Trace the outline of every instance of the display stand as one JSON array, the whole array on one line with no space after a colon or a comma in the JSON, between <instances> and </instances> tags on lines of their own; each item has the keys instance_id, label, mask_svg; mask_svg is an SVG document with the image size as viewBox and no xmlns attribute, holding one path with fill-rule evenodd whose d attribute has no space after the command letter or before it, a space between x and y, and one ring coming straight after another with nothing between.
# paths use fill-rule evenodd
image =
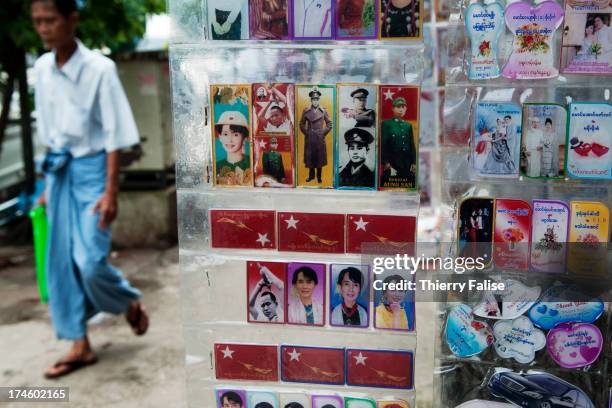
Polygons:
<instances>
[{"instance_id":1,"label":"display stand","mask_svg":"<svg viewBox=\"0 0 612 408\"><path fill-rule=\"evenodd\" d=\"M376 191L305 188L224 187L216 184L212 122L216 120L211 104L211 85L286 83L335 86L340 83L411 85L419 86L422 80L423 46L421 42L387 41L211 41L207 35L207 1L170 0L169 7L172 23L170 54L176 151L182 297L186 350L188 406L218 407L226 392L232 391L248 408L267 401L272 407L285 407L289 401L311 401L313 406L362 407L386 406L384 401L415 407L414 362L417 330L384 330L375 327L375 294L366 289L368 321L366 328L332 327L329 305L333 303L332 264L359 265L365 263L358 252L348 253L343 249L335 253L303 252L276 249L281 244L282 212L341 215L346 233L353 220L346 215L418 217L420 197L416 191ZM291 303L291 263L323 264L327 281L323 294L325 317L321 326L254 322L249 303L256 280L247 281L249 267L258 277L262 266L275 267L267 262L284 263L276 277L286 277L284 295L275 300ZM214 210L272 214L274 226L270 232L277 240L266 241L267 249L232 249L216 241L217 227L237 226L235 219L218 222ZM374 366L377 352L391 351L401 364L402 375L394 375L394 364L384 367L372 367L371 374L351 378L351 361L366 365L367 360L350 349L364 351ZM315 348L317 364L310 362L300 373L290 372L286 364L309 355L307 348ZM342 374L326 367L342 358ZM245 350L237 369L228 362ZM238 228L244 230L263 225L255 223ZM289 320L291 311L285 308L283 320ZM335 126L338 112L331 112ZM328 385L322 378L329 374ZM342 136L336 128L336 138Z\"/></svg>"},{"instance_id":2,"label":"display stand","mask_svg":"<svg viewBox=\"0 0 612 408\"><path fill-rule=\"evenodd\" d=\"M452 232L451 250L457 255L471 240L482 237L483 232L477 225L485 216L489 218L490 232L487 251L495 259L487 270L447 279L465 282L470 279L512 280L528 287L541 289L540 294L529 297L529 289L520 288L520 292L533 302L509 318L492 317L497 303L504 308L504 297L493 291L492 315L478 316L478 309L485 297L484 292L469 292L442 296L438 315L436 355L435 407L461 407L526 406L543 407L566 406L605 407L609 405L610 316L608 299L610 262L607 248L609 241L607 208L612 204L610 180L577 179L571 172L575 155L572 127L558 124L575 119L561 114L552 104L571 110L569 103L586 102L608 104L610 96L609 77L562 73L547 79L518 79L504 76L512 62L513 38L503 19L499 41L484 44L494 50L489 56L498 58L500 74L478 80L470 70L481 63L474 59L466 27L475 22L467 18L469 2L457 2L452 6L448 48L449 60L446 83L445 128L442 145L443 183L443 201L447 204L446 229ZM594 233L602 235L592 252L595 256L580 258L580 235L562 233L558 227L541 242L542 224L535 228L527 227L515 245L498 239L498 225L517 209L508 209L506 199L522 200L532 212L521 219L540 224L538 200L556 200L553 220L560 214L568 214L569 229L577 232L580 222L579 207L572 207L571 202L595 202L600 213L587 223ZM506 105L498 111L500 119L509 114L522 135L507 143L523 142L513 159L517 172L513 176L494 174L491 134L506 132L499 123L487 123L487 118L501 103ZM454 336L453 312L466 305L469 318L482 323L479 334L486 333L486 324L491 328L492 342L483 345L482 351L470 353L458 349L452 350L447 336ZM581 318L591 331L600 331L603 337L592 344L593 351L600 347L602 352L594 359L586 359L572 367L571 359L580 356L570 343L563 343L569 350L560 350L553 338L564 338L563 330L578 330ZM559 126L559 156L552 156L558 171L548 175L536 165L550 165L543 160L547 147L539 149L537 143L531 146L528 139L539 134L539 114L543 131L545 123ZM589 317L585 311L565 320L571 327L553 326L564 322L559 319L544 325L539 314L547 306L547 312L554 318L560 305L575 311L581 301L590 307L599 304L597 299L603 300L603 312ZM550 72L563 68L559 63L563 39L564 45L575 21L564 21L549 44L553 65ZM518 356L515 340L505 341L521 330L529 342L533 342L538 330L549 338L540 346L528 345L526 355ZM558 251L568 252L565 265L546 271L535 257ZM505 265L503 261L495 262L499 252L511 248L523 252L528 264ZM584 295L561 294L556 301L546 296L548 290L560 290L560 285L578 285ZM540 114L536 104L549 104L548 112ZM476 227L469 226L471 211L475 211ZM513 12L507 3L500 5L507 15ZM509 322L516 324L514 331L505 327ZM564 4L546 4L563 10ZM493 1L482 4L492 10ZM573 339L586 340L573 332ZM609 139L612 130L608 127L605 131ZM553 391L555 387L566 388L560 392ZM490 242L495 233L495 246ZM479 39L475 33L471 41ZM581 138L589 138L583 131Z\"/></svg>"}]
</instances>

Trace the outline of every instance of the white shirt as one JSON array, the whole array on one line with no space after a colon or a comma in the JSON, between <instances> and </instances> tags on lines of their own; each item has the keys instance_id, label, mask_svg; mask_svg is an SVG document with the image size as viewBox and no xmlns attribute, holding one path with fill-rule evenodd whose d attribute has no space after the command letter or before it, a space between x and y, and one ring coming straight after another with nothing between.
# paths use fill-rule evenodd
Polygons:
<instances>
[{"instance_id":1,"label":"white shirt","mask_svg":"<svg viewBox=\"0 0 612 408\"><path fill-rule=\"evenodd\" d=\"M289 304L288 309L288 322L291 323L303 324L307 324L307 318L305 309L303 305L299 299L294 298ZM323 308L321 304L312 302L312 307L314 324L317 325L323 324Z\"/></svg>"},{"instance_id":2,"label":"white shirt","mask_svg":"<svg viewBox=\"0 0 612 408\"><path fill-rule=\"evenodd\" d=\"M110 152L131 146L139 143L139 134L128 101L118 77L116 67L113 61L98 53L88 49L78 40L78 47L69 60L61 69L57 67L55 60L55 52L49 52L41 56L35 63L36 77L35 99L36 103L38 135L42 144L54 150L68 149L74 157L80 157L99 152L103 150Z\"/></svg>"}]
</instances>

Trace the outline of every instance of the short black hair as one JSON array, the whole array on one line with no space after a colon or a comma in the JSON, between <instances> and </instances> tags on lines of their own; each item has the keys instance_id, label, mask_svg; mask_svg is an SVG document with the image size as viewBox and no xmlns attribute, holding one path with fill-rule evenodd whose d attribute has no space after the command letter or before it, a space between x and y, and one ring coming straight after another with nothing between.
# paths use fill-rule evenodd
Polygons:
<instances>
[{"instance_id":1,"label":"short black hair","mask_svg":"<svg viewBox=\"0 0 612 408\"><path fill-rule=\"evenodd\" d=\"M275 295L271 292L265 292L261 294L260 297L261 298L265 296L269 296L272 301L277 305L278 305L277 299Z\"/></svg>"},{"instance_id":2,"label":"short black hair","mask_svg":"<svg viewBox=\"0 0 612 408\"><path fill-rule=\"evenodd\" d=\"M551 123L550 124L552 125L553 123L551 118L546 118L545 120L545 124Z\"/></svg>"},{"instance_id":3,"label":"short black hair","mask_svg":"<svg viewBox=\"0 0 612 408\"><path fill-rule=\"evenodd\" d=\"M327 404L322 407L323 408L336 408L335 406L330 404Z\"/></svg>"},{"instance_id":4,"label":"short black hair","mask_svg":"<svg viewBox=\"0 0 612 408\"><path fill-rule=\"evenodd\" d=\"M511 115L507 115L503 117L505 118L503 119L512 119Z\"/></svg>"},{"instance_id":5,"label":"short black hair","mask_svg":"<svg viewBox=\"0 0 612 408\"><path fill-rule=\"evenodd\" d=\"M76 0L31 0L30 5L39 2L52 3L56 8L60 14L67 18L73 13L78 11Z\"/></svg>"},{"instance_id":6,"label":"short black hair","mask_svg":"<svg viewBox=\"0 0 612 408\"><path fill-rule=\"evenodd\" d=\"M230 402L236 403L241 405L242 407L243 403L242 399L239 394L233 391L227 391L221 395L220 402L223 404L224 399Z\"/></svg>"},{"instance_id":7,"label":"short black hair","mask_svg":"<svg viewBox=\"0 0 612 408\"><path fill-rule=\"evenodd\" d=\"M291 402L288 404L286 404L284 408L304 408L302 404L295 402Z\"/></svg>"},{"instance_id":8,"label":"short black hair","mask_svg":"<svg viewBox=\"0 0 612 408\"><path fill-rule=\"evenodd\" d=\"M298 277L299 273L303 274L304 278L309 280L314 281L315 285L318 285L318 278L316 272L310 267L306 266L302 266L295 271L292 278L292 283L294 286L297 282Z\"/></svg>"},{"instance_id":9,"label":"short black hair","mask_svg":"<svg viewBox=\"0 0 612 408\"><path fill-rule=\"evenodd\" d=\"M388 284L392 282L394 282L398 283L404 280L405 279L401 276L396 274L387 277L383 280L383 284Z\"/></svg>"},{"instance_id":10,"label":"short black hair","mask_svg":"<svg viewBox=\"0 0 612 408\"><path fill-rule=\"evenodd\" d=\"M242 134L244 138L248 138L249 134L249 132L248 128L243 126L237 125L229 125L231 131L234 132L240 133ZM222 124L216 124L215 126L215 130L217 133L221 133L224 125Z\"/></svg>"},{"instance_id":11,"label":"short black hair","mask_svg":"<svg viewBox=\"0 0 612 408\"><path fill-rule=\"evenodd\" d=\"M354 267L347 267L340 272L337 279L337 284L341 286L342 280L343 280L345 275L348 274L349 279L355 283L359 284L360 288L363 286L363 276L360 270Z\"/></svg>"},{"instance_id":12,"label":"short black hair","mask_svg":"<svg viewBox=\"0 0 612 408\"><path fill-rule=\"evenodd\" d=\"M254 408L275 408L270 403L266 402L259 402L261 403L257 403Z\"/></svg>"},{"instance_id":13,"label":"short black hair","mask_svg":"<svg viewBox=\"0 0 612 408\"><path fill-rule=\"evenodd\" d=\"M276 109L280 111L282 112L280 113L284 113L282 108L280 106L276 105L273 106L269 109L272 110Z\"/></svg>"}]
</instances>

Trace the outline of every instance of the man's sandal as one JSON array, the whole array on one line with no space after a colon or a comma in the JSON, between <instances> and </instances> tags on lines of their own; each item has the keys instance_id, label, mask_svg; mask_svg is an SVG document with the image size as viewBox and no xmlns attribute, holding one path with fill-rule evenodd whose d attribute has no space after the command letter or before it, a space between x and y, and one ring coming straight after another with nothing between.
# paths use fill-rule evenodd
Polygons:
<instances>
[{"instance_id":1,"label":"man's sandal","mask_svg":"<svg viewBox=\"0 0 612 408\"><path fill-rule=\"evenodd\" d=\"M140 336L144 335L147 331L149 326L149 318L144 307L139 303L135 313L134 317L130 319L129 314L126 314L126 319L135 335Z\"/></svg>"},{"instance_id":2,"label":"man's sandal","mask_svg":"<svg viewBox=\"0 0 612 408\"><path fill-rule=\"evenodd\" d=\"M54 364L53 367L54 368L66 367L66 369L53 374L45 372L44 376L48 379L54 379L62 377L67 375L82 368L98 363L98 358L94 357L93 359L89 360L81 360L59 361Z\"/></svg>"}]
</instances>

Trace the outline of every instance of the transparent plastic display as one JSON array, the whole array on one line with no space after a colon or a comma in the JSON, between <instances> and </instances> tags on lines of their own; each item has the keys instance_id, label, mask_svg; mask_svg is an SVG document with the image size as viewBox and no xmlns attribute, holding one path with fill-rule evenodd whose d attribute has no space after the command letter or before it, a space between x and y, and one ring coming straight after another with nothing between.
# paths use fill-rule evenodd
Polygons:
<instances>
[{"instance_id":1,"label":"transparent plastic display","mask_svg":"<svg viewBox=\"0 0 612 408\"><path fill-rule=\"evenodd\" d=\"M228 41L208 41L206 30L206 1L171 0L169 6L173 30L170 51L176 155L183 320L185 329L188 406L213 408L217 406L216 390L221 388L270 391L278 393L299 393L367 397L376 400L403 400L414 408L416 393L414 380L418 374L412 371L412 388L363 387L279 381L232 381L219 379L216 374L215 343L305 346L409 351L416 358L416 331L377 330L373 324L374 306L372 297L369 306L370 321L366 329L330 326L329 309L323 326L309 327L295 325L248 322L249 299L247 291L247 262L305 262L325 264L327 274L331 264L359 265L364 261L359 254L332 254L263 250L218 249L211 246L210 210L264 210L318 213L419 216L419 192L359 191L288 188L221 187L214 184L212 173L210 84L286 83L332 85L339 83L360 83L406 85L420 85L423 79L424 55L423 45L418 43L365 41L352 42ZM329 282L324 291L328 305L330 295ZM421 134L428 134L433 130L423 129Z\"/></svg>"}]
</instances>

